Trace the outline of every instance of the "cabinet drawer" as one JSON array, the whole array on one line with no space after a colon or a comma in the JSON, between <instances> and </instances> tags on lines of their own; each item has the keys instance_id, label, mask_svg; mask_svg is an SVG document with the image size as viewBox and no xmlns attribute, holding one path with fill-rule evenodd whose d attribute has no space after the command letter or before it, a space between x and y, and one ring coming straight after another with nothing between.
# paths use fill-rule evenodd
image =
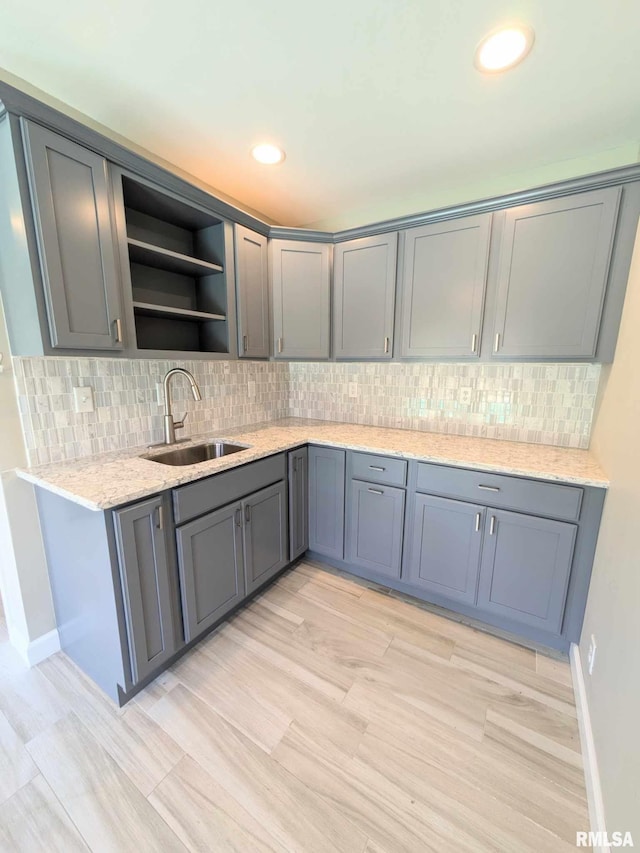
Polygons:
<instances>
[{"instance_id":1,"label":"cabinet drawer","mask_svg":"<svg viewBox=\"0 0 640 853\"><path fill-rule=\"evenodd\" d=\"M239 499L286 477L285 454L278 454L243 466L219 473L177 489L173 490L173 500L175 523L179 524Z\"/></svg>"},{"instance_id":2,"label":"cabinet drawer","mask_svg":"<svg viewBox=\"0 0 640 853\"><path fill-rule=\"evenodd\" d=\"M417 491L460 498L497 507L519 510L539 515L574 521L579 519L583 491L581 488L465 469L425 463L418 463Z\"/></svg>"},{"instance_id":3,"label":"cabinet drawer","mask_svg":"<svg viewBox=\"0 0 640 853\"><path fill-rule=\"evenodd\" d=\"M351 453L351 476L357 479L398 486L406 486L407 461L388 457L362 453Z\"/></svg>"}]
</instances>

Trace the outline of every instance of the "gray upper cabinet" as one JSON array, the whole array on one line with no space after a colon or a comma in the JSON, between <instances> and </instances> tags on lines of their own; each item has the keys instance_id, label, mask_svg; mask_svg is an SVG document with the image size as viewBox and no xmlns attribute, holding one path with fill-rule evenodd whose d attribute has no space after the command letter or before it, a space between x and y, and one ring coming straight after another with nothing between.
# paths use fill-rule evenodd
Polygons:
<instances>
[{"instance_id":1,"label":"gray upper cabinet","mask_svg":"<svg viewBox=\"0 0 640 853\"><path fill-rule=\"evenodd\" d=\"M288 454L289 510L289 538L290 546L289 559L294 560L301 556L308 548L308 452L306 446L293 451Z\"/></svg>"},{"instance_id":2,"label":"gray upper cabinet","mask_svg":"<svg viewBox=\"0 0 640 853\"><path fill-rule=\"evenodd\" d=\"M589 358L595 355L621 191L620 188L610 188L522 206L507 210L500 253L493 339L493 355L500 358Z\"/></svg>"},{"instance_id":3,"label":"gray upper cabinet","mask_svg":"<svg viewBox=\"0 0 640 853\"><path fill-rule=\"evenodd\" d=\"M286 485L282 481L244 499L242 508L244 516L244 550L246 593L250 594L283 568L288 562Z\"/></svg>"},{"instance_id":4,"label":"gray upper cabinet","mask_svg":"<svg viewBox=\"0 0 640 853\"><path fill-rule=\"evenodd\" d=\"M238 350L240 357L255 358L269 358L269 306L267 238L243 226L235 225L236 288L238 304Z\"/></svg>"},{"instance_id":5,"label":"gray upper cabinet","mask_svg":"<svg viewBox=\"0 0 640 853\"><path fill-rule=\"evenodd\" d=\"M344 556L345 467L345 451L330 448L311 446L308 451L309 473L309 550L341 561Z\"/></svg>"},{"instance_id":6,"label":"gray upper cabinet","mask_svg":"<svg viewBox=\"0 0 640 853\"><path fill-rule=\"evenodd\" d=\"M133 684L137 683L164 664L176 649L176 639L171 597L167 550L163 520L163 506L161 496L113 512L113 516L126 622Z\"/></svg>"},{"instance_id":7,"label":"gray upper cabinet","mask_svg":"<svg viewBox=\"0 0 640 853\"><path fill-rule=\"evenodd\" d=\"M483 214L407 230L405 236L402 285L401 357L413 357L471 358L479 356L492 214Z\"/></svg>"},{"instance_id":8,"label":"gray upper cabinet","mask_svg":"<svg viewBox=\"0 0 640 853\"><path fill-rule=\"evenodd\" d=\"M331 247L327 244L279 240L270 240L272 274L274 354L276 358L327 359L330 353L330 267Z\"/></svg>"},{"instance_id":9,"label":"gray upper cabinet","mask_svg":"<svg viewBox=\"0 0 640 853\"><path fill-rule=\"evenodd\" d=\"M205 631L238 603L244 596L244 580L242 568L242 510L241 503L237 502L179 527L176 532L185 637L187 643Z\"/></svg>"},{"instance_id":10,"label":"gray upper cabinet","mask_svg":"<svg viewBox=\"0 0 640 853\"><path fill-rule=\"evenodd\" d=\"M349 503L347 511L346 559L354 565L371 571L376 574L399 578L401 569L405 495L404 489L355 480L351 480L349 490Z\"/></svg>"},{"instance_id":11,"label":"gray upper cabinet","mask_svg":"<svg viewBox=\"0 0 640 853\"><path fill-rule=\"evenodd\" d=\"M111 350L122 349L120 286L110 207L110 196L106 159L54 133L28 121L23 121L25 150L52 344L56 348Z\"/></svg>"},{"instance_id":12,"label":"gray upper cabinet","mask_svg":"<svg viewBox=\"0 0 640 853\"><path fill-rule=\"evenodd\" d=\"M418 494L415 498L410 553L403 579L429 593L471 605L475 605L481 552L485 510L482 506L434 496Z\"/></svg>"},{"instance_id":13,"label":"gray upper cabinet","mask_svg":"<svg viewBox=\"0 0 640 853\"><path fill-rule=\"evenodd\" d=\"M373 237L357 239L337 244L334 249L334 295L333 316L334 354L336 358L365 358L388 359L392 358L396 275L397 243L397 232Z\"/></svg>"},{"instance_id":14,"label":"gray upper cabinet","mask_svg":"<svg viewBox=\"0 0 640 853\"><path fill-rule=\"evenodd\" d=\"M573 524L498 510L488 510L486 514L485 536L478 594L478 607L497 616L553 633L560 633L577 529Z\"/></svg>"}]
</instances>

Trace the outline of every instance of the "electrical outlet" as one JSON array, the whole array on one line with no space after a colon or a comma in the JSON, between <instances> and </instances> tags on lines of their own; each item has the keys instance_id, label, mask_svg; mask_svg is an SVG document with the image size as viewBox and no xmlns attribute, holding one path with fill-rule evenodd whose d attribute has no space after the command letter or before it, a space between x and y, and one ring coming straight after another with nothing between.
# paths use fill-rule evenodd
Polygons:
<instances>
[{"instance_id":1,"label":"electrical outlet","mask_svg":"<svg viewBox=\"0 0 640 853\"><path fill-rule=\"evenodd\" d=\"M255 398L256 394L256 382L250 379L247 384L247 391L249 398Z\"/></svg>"},{"instance_id":2,"label":"electrical outlet","mask_svg":"<svg viewBox=\"0 0 640 853\"><path fill-rule=\"evenodd\" d=\"M358 382L349 382L348 385L348 394L349 398L357 398L358 394Z\"/></svg>"},{"instance_id":3,"label":"electrical outlet","mask_svg":"<svg viewBox=\"0 0 640 853\"><path fill-rule=\"evenodd\" d=\"M588 652L588 674L592 675L595 663L597 647L595 636L591 634L591 637Z\"/></svg>"},{"instance_id":4,"label":"electrical outlet","mask_svg":"<svg viewBox=\"0 0 640 853\"><path fill-rule=\"evenodd\" d=\"M459 402L463 405L469 405L471 402L471 387L461 387L458 393Z\"/></svg>"},{"instance_id":5,"label":"electrical outlet","mask_svg":"<svg viewBox=\"0 0 640 853\"><path fill-rule=\"evenodd\" d=\"M85 386L81 387L73 387L74 403L75 413L82 413L93 412L95 409L93 392L93 388L90 386Z\"/></svg>"}]
</instances>

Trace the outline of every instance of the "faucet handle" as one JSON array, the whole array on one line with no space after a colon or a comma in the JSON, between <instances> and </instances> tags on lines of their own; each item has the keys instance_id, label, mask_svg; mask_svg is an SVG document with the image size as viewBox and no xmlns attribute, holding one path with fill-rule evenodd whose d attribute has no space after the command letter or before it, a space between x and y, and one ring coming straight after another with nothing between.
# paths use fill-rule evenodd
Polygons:
<instances>
[{"instance_id":1,"label":"faucet handle","mask_svg":"<svg viewBox=\"0 0 640 853\"><path fill-rule=\"evenodd\" d=\"M187 418L189 413L185 412L181 418L180 420L174 421L174 429L180 429L184 428L185 422Z\"/></svg>"}]
</instances>

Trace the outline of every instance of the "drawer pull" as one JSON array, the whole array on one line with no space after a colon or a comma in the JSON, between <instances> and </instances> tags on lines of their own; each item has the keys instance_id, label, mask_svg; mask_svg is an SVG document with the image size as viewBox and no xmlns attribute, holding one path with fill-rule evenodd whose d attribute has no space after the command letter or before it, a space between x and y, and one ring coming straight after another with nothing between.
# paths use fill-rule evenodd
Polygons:
<instances>
[{"instance_id":1,"label":"drawer pull","mask_svg":"<svg viewBox=\"0 0 640 853\"><path fill-rule=\"evenodd\" d=\"M243 335L243 353L247 354L248 348L248 337L245 333L245 335Z\"/></svg>"},{"instance_id":2,"label":"drawer pull","mask_svg":"<svg viewBox=\"0 0 640 853\"><path fill-rule=\"evenodd\" d=\"M160 531L164 529L164 509L162 505L157 506L157 527Z\"/></svg>"},{"instance_id":3,"label":"drawer pull","mask_svg":"<svg viewBox=\"0 0 640 853\"><path fill-rule=\"evenodd\" d=\"M480 531L481 517L481 512L478 512L476 515L475 527L475 531L478 532Z\"/></svg>"},{"instance_id":4,"label":"drawer pull","mask_svg":"<svg viewBox=\"0 0 640 853\"><path fill-rule=\"evenodd\" d=\"M385 336L384 341L384 354L388 354L390 350L390 340L389 336Z\"/></svg>"},{"instance_id":5,"label":"drawer pull","mask_svg":"<svg viewBox=\"0 0 640 853\"><path fill-rule=\"evenodd\" d=\"M376 471L381 472L385 472L386 468L381 466L369 465L369 468Z\"/></svg>"},{"instance_id":6,"label":"drawer pull","mask_svg":"<svg viewBox=\"0 0 640 853\"><path fill-rule=\"evenodd\" d=\"M371 493L379 495L384 495L384 491L379 489L369 488L368 487L368 491Z\"/></svg>"},{"instance_id":7,"label":"drawer pull","mask_svg":"<svg viewBox=\"0 0 640 853\"><path fill-rule=\"evenodd\" d=\"M494 492L499 492L500 488L499 487L484 485L478 485L478 489Z\"/></svg>"},{"instance_id":8,"label":"drawer pull","mask_svg":"<svg viewBox=\"0 0 640 853\"><path fill-rule=\"evenodd\" d=\"M472 335L472 339L471 348L472 353L476 353L477 347L477 340L478 336L476 332Z\"/></svg>"},{"instance_id":9,"label":"drawer pull","mask_svg":"<svg viewBox=\"0 0 640 853\"><path fill-rule=\"evenodd\" d=\"M497 352L499 351L500 347L501 333L499 332L495 334L494 352L498 353Z\"/></svg>"},{"instance_id":10,"label":"drawer pull","mask_svg":"<svg viewBox=\"0 0 640 853\"><path fill-rule=\"evenodd\" d=\"M245 506L245 519L246 523L250 523L251 519L251 507L248 503Z\"/></svg>"},{"instance_id":11,"label":"drawer pull","mask_svg":"<svg viewBox=\"0 0 640 853\"><path fill-rule=\"evenodd\" d=\"M114 319L115 329L115 343L123 343L122 323L121 318Z\"/></svg>"},{"instance_id":12,"label":"drawer pull","mask_svg":"<svg viewBox=\"0 0 640 853\"><path fill-rule=\"evenodd\" d=\"M491 515L489 535L494 535L495 531L495 527L496 517Z\"/></svg>"},{"instance_id":13,"label":"drawer pull","mask_svg":"<svg viewBox=\"0 0 640 853\"><path fill-rule=\"evenodd\" d=\"M238 528L242 528L242 513L240 508L239 507L236 511L235 516L235 523Z\"/></svg>"},{"instance_id":14,"label":"drawer pull","mask_svg":"<svg viewBox=\"0 0 640 853\"><path fill-rule=\"evenodd\" d=\"M277 350L278 354L283 352L283 339L282 337L278 337L277 342Z\"/></svg>"}]
</instances>

